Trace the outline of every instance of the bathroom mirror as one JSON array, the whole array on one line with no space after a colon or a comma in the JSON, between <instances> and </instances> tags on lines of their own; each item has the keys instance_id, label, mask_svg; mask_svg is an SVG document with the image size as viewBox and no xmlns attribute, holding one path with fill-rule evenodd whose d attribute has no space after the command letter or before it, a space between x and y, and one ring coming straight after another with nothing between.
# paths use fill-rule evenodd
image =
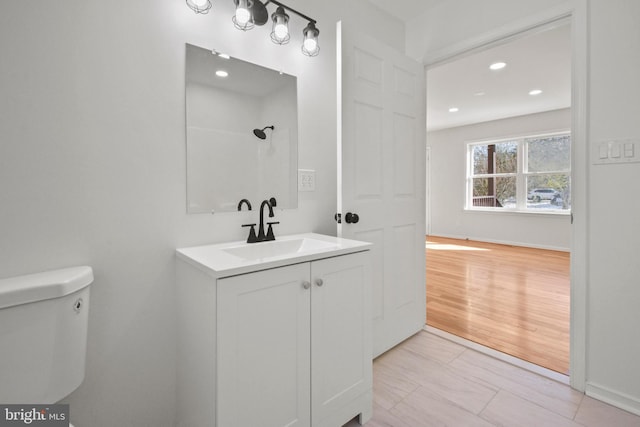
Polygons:
<instances>
[{"instance_id":1,"label":"bathroom mirror","mask_svg":"<svg viewBox=\"0 0 640 427\"><path fill-rule=\"evenodd\" d=\"M261 200L276 197L278 208L297 208L297 81L296 77L199 47L186 44L186 78L187 204L187 213L204 213L237 211L240 199L249 199L255 211L259 208Z\"/></svg>"}]
</instances>

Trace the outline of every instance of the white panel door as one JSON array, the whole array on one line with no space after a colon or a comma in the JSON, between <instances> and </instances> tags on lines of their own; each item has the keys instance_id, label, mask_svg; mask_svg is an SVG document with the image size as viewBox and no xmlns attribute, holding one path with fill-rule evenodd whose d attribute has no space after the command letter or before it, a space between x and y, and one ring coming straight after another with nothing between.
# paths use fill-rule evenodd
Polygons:
<instances>
[{"instance_id":1,"label":"white panel door","mask_svg":"<svg viewBox=\"0 0 640 427\"><path fill-rule=\"evenodd\" d=\"M339 25L338 32L341 42L341 82L339 86L341 134L339 141L342 157L340 170L338 207L342 215L342 223L338 225L338 234L343 237L372 242L373 278L374 355L378 355L420 330L424 326L426 317L425 254L425 98L423 65L367 36L348 31ZM354 222L355 217L349 213L358 215L358 221Z\"/></svg>"},{"instance_id":2,"label":"white panel door","mask_svg":"<svg viewBox=\"0 0 640 427\"><path fill-rule=\"evenodd\" d=\"M250 426L273 427L310 427L310 309L309 264L306 263L222 279L218 280L217 321L218 342L217 379L217 427L243 427Z\"/></svg>"},{"instance_id":3,"label":"white panel door","mask_svg":"<svg viewBox=\"0 0 640 427\"><path fill-rule=\"evenodd\" d=\"M354 254L314 261L311 266L312 300L311 304L312 392L312 426L325 427L333 427L344 424L355 415L361 414L361 421L367 421L372 413L371 398L372 380L370 261L368 251Z\"/></svg>"}]
</instances>

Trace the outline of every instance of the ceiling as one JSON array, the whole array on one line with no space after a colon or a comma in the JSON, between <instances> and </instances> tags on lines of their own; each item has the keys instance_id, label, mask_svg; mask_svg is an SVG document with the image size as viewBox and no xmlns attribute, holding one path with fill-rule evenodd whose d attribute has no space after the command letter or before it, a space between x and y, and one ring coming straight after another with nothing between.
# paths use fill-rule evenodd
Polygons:
<instances>
[{"instance_id":1,"label":"ceiling","mask_svg":"<svg viewBox=\"0 0 640 427\"><path fill-rule=\"evenodd\" d=\"M522 37L504 44L479 52L427 70L427 127L429 131L571 107L571 53L570 24L565 25ZM508 64L501 70L495 71L489 70L489 65L498 61ZM543 91L539 95L533 96L528 94L533 88ZM448 112L453 107L459 108L458 112Z\"/></svg>"},{"instance_id":2,"label":"ceiling","mask_svg":"<svg viewBox=\"0 0 640 427\"><path fill-rule=\"evenodd\" d=\"M386 12L402 21L406 22L420 15L436 5L445 1L446 0L396 0L392 1L386 0L367 0Z\"/></svg>"},{"instance_id":3,"label":"ceiling","mask_svg":"<svg viewBox=\"0 0 640 427\"><path fill-rule=\"evenodd\" d=\"M429 69L427 73L427 129L430 131L570 107L571 103L571 54L570 23L550 27L496 46ZM447 0L367 0L371 3L406 23L427 12ZM507 62L507 67L498 71L490 71L488 66L497 61ZM528 95L532 89L539 89L543 92L536 96ZM457 107L460 111L449 113L451 107Z\"/></svg>"},{"instance_id":4,"label":"ceiling","mask_svg":"<svg viewBox=\"0 0 640 427\"><path fill-rule=\"evenodd\" d=\"M208 49L187 44L186 67L186 80L191 83L215 87L234 92L259 97L264 97L287 85L296 84L293 76L235 58L226 59ZM229 76L222 78L216 76L215 71L222 70L227 72Z\"/></svg>"}]
</instances>

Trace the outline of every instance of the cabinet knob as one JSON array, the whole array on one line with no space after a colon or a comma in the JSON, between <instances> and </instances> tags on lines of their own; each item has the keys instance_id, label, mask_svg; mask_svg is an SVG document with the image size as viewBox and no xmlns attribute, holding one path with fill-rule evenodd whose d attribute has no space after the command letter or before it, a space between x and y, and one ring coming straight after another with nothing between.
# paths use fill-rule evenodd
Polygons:
<instances>
[{"instance_id":1,"label":"cabinet knob","mask_svg":"<svg viewBox=\"0 0 640 427\"><path fill-rule=\"evenodd\" d=\"M310 282L306 281L305 280L302 284L302 287L305 289L309 289L311 285Z\"/></svg>"},{"instance_id":2,"label":"cabinet knob","mask_svg":"<svg viewBox=\"0 0 640 427\"><path fill-rule=\"evenodd\" d=\"M321 279L316 279L316 281L315 281L317 286L319 287L323 286L323 280Z\"/></svg>"}]
</instances>

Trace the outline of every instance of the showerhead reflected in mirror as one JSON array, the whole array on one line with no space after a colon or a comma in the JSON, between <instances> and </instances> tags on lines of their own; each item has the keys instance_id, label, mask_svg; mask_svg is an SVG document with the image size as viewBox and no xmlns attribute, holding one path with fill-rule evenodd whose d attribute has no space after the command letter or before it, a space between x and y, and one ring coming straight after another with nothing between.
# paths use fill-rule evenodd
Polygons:
<instances>
[{"instance_id":1,"label":"showerhead reflected in mirror","mask_svg":"<svg viewBox=\"0 0 640 427\"><path fill-rule=\"evenodd\" d=\"M253 130L254 135L260 139L265 140L267 136L266 135L265 130L268 129L274 130L274 126L267 126L262 129L257 129L257 128Z\"/></svg>"},{"instance_id":2,"label":"showerhead reflected in mirror","mask_svg":"<svg viewBox=\"0 0 640 427\"><path fill-rule=\"evenodd\" d=\"M187 213L235 212L239 201L245 198L255 204L273 195L278 201L278 206L287 209L297 207L297 77L194 46L186 44L186 123L187 145Z\"/></svg>"}]
</instances>

